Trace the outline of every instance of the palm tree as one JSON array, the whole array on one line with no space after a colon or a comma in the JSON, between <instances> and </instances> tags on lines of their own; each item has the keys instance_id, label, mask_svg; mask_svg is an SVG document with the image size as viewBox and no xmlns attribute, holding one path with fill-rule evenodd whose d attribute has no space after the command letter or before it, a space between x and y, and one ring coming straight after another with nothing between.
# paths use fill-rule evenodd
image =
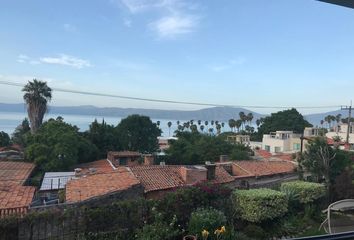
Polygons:
<instances>
[{"instance_id":1,"label":"palm tree","mask_svg":"<svg viewBox=\"0 0 354 240\"><path fill-rule=\"evenodd\" d=\"M160 125L160 121L157 121L156 124L158 127L159 129Z\"/></svg>"},{"instance_id":2,"label":"palm tree","mask_svg":"<svg viewBox=\"0 0 354 240\"><path fill-rule=\"evenodd\" d=\"M27 109L28 115L30 122L31 128L31 132L34 133L38 130L41 125L43 121L44 115L48 109L47 103L51 100L52 96L52 88L48 87L46 82L40 81L33 79L33 81L29 81L22 90L25 93L23 97L27 105Z\"/></svg>"},{"instance_id":3,"label":"palm tree","mask_svg":"<svg viewBox=\"0 0 354 240\"><path fill-rule=\"evenodd\" d=\"M177 125L180 125L180 121L178 119L177 121Z\"/></svg>"},{"instance_id":4,"label":"palm tree","mask_svg":"<svg viewBox=\"0 0 354 240\"><path fill-rule=\"evenodd\" d=\"M200 128L201 131L204 132L204 125L201 125Z\"/></svg>"},{"instance_id":5,"label":"palm tree","mask_svg":"<svg viewBox=\"0 0 354 240\"><path fill-rule=\"evenodd\" d=\"M229 122L228 123L231 130L232 132L233 130L236 125L236 121L233 119L229 119Z\"/></svg>"},{"instance_id":6,"label":"palm tree","mask_svg":"<svg viewBox=\"0 0 354 240\"><path fill-rule=\"evenodd\" d=\"M222 122L221 123L222 128L224 128L225 124L226 123Z\"/></svg>"},{"instance_id":7,"label":"palm tree","mask_svg":"<svg viewBox=\"0 0 354 240\"><path fill-rule=\"evenodd\" d=\"M214 123L214 120L211 120L211 124L213 127Z\"/></svg>"},{"instance_id":8,"label":"palm tree","mask_svg":"<svg viewBox=\"0 0 354 240\"><path fill-rule=\"evenodd\" d=\"M322 120L320 121L321 127L322 128L323 128L324 120Z\"/></svg>"},{"instance_id":9,"label":"palm tree","mask_svg":"<svg viewBox=\"0 0 354 240\"><path fill-rule=\"evenodd\" d=\"M220 134L221 132L221 125L220 124L216 124L217 134Z\"/></svg>"},{"instance_id":10,"label":"palm tree","mask_svg":"<svg viewBox=\"0 0 354 240\"><path fill-rule=\"evenodd\" d=\"M247 120L251 126L251 124L253 119L253 115L251 112L247 114Z\"/></svg>"},{"instance_id":11,"label":"palm tree","mask_svg":"<svg viewBox=\"0 0 354 240\"><path fill-rule=\"evenodd\" d=\"M261 120L259 119L257 119L256 122L257 127L259 127L261 123Z\"/></svg>"},{"instance_id":12,"label":"palm tree","mask_svg":"<svg viewBox=\"0 0 354 240\"><path fill-rule=\"evenodd\" d=\"M198 120L197 122L200 127L201 124L201 120Z\"/></svg>"},{"instance_id":13,"label":"palm tree","mask_svg":"<svg viewBox=\"0 0 354 240\"><path fill-rule=\"evenodd\" d=\"M239 119L235 122L235 128L236 126L238 133L240 130L241 125L242 127L242 121L243 120Z\"/></svg>"},{"instance_id":14,"label":"palm tree","mask_svg":"<svg viewBox=\"0 0 354 240\"><path fill-rule=\"evenodd\" d=\"M207 128L208 125L208 121L204 121L206 122L204 123Z\"/></svg>"},{"instance_id":15,"label":"palm tree","mask_svg":"<svg viewBox=\"0 0 354 240\"><path fill-rule=\"evenodd\" d=\"M172 125L172 122L170 120L167 124L169 129L169 137L170 135L170 129Z\"/></svg>"}]
</instances>

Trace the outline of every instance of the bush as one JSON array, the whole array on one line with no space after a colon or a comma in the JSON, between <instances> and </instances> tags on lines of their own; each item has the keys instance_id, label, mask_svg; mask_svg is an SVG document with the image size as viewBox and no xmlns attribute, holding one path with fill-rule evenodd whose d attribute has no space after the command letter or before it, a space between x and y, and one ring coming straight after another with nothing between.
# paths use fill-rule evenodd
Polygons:
<instances>
[{"instance_id":1,"label":"bush","mask_svg":"<svg viewBox=\"0 0 354 240\"><path fill-rule=\"evenodd\" d=\"M191 216L188 228L190 234L194 234L195 235L200 236L203 230L206 230L210 232L210 236L213 236L214 230L219 229L226 224L226 218L224 214L220 211L211 208L209 209L198 209L194 212L191 215Z\"/></svg>"},{"instance_id":2,"label":"bush","mask_svg":"<svg viewBox=\"0 0 354 240\"><path fill-rule=\"evenodd\" d=\"M245 226L244 232L247 236L253 239L266 239L267 237L267 235L265 231L260 227L256 225L251 224L246 227Z\"/></svg>"},{"instance_id":3,"label":"bush","mask_svg":"<svg viewBox=\"0 0 354 240\"><path fill-rule=\"evenodd\" d=\"M325 186L322 184L309 182L299 181L294 181L292 182L288 182L282 183L281 187L281 191L287 194L291 193L291 196L296 199L301 203L305 204L313 202L318 199L324 196L326 192Z\"/></svg>"},{"instance_id":4,"label":"bush","mask_svg":"<svg viewBox=\"0 0 354 240\"><path fill-rule=\"evenodd\" d=\"M241 190L234 191L233 196L234 203L233 204L235 212L242 219L251 222L260 222L266 220L275 218L283 215L287 212L288 204L287 198L285 194L281 192L269 189L263 189Z\"/></svg>"}]
</instances>

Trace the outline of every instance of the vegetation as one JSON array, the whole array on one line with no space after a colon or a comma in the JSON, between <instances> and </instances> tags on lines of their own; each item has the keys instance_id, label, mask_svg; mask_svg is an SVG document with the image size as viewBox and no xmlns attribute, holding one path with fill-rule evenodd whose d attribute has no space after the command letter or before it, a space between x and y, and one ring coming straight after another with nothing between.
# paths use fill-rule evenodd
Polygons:
<instances>
[{"instance_id":1,"label":"vegetation","mask_svg":"<svg viewBox=\"0 0 354 240\"><path fill-rule=\"evenodd\" d=\"M322 184L315 183L302 181L295 181L291 182L285 182L281 184L281 191L285 193L289 193L293 194L296 199L301 203L303 204L307 204L313 202L318 199L324 196L325 196L326 192L325 186Z\"/></svg>"},{"instance_id":2,"label":"vegetation","mask_svg":"<svg viewBox=\"0 0 354 240\"><path fill-rule=\"evenodd\" d=\"M61 117L55 120L51 119L44 123L40 129L34 134L29 137L28 142L28 146L25 153L26 159L36 164L41 171L59 171L68 170L77 163L92 161L97 159L97 148L91 143L80 135L77 127L71 125L64 122Z\"/></svg>"},{"instance_id":3,"label":"vegetation","mask_svg":"<svg viewBox=\"0 0 354 240\"><path fill-rule=\"evenodd\" d=\"M12 135L12 139L11 139L13 143L18 144L21 146L25 147L27 144L27 139L30 134L30 129L29 122L27 118L25 118L19 126L17 126L13 134Z\"/></svg>"},{"instance_id":4,"label":"vegetation","mask_svg":"<svg viewBox=\"0 0 354 240\"><path fill-rule=\"evenodd\" d=\"M279 217L283 215L287 212L288 206L287 198L284 193L269 189L254 189L250 190L235 190L233 194L234 204L234 208L237 216L244 220L256 223L264 221L269 219L273 219Z\"/></svg>"},{"instance_id":5,"label":"vegetation","mask_svg":"<svg viewBox=\"0 0 354 240\"><path fill-rule=\"evenodd\" d=\"M189 234L197 235L199 238L204 230L204 234L210 233L214 233L215 230L220 229L224 226L226 225L226 218L223 212L211 208L209 209L198 209L195 211L191 213L191 215L188 227ZM213 234L210 234L211 236L210 240L211 239L217 239L212 237Z\"/></svg>"},{"instance_id":6,"label":"vegetation","mask_svg":"<svg viewBox=\"0 0 354 240\"><path fill-rule=\"evenodd\" d=\"M10 145L10 136L6 133L2 131L0 131L0 147L5 147Z\"/></svg>"},{"instance_id":7,"label":"vegetation","mask_svg":"<svg viewBox=\"0 0 354 240\"><path fill-rule=\"evenodd\" d=\"M50 101L52 97L52 91L50 87L48 87L46 82L40 81L33 79L33 81L29 81L22 90L25 93L23 97L27 105L27 109L28 115L30 122L31 128L31 132L34 133L38 130L42 123L44 115L48 109L47 105L48 101Z\"/></svg>"},{"instance_id":8,"label":"vegetation","mask_svg":"<svg viewBox=\"0 0 354 240\"><path fill-rule=\"evenodd\" d=\"M121 149L128 150L137 151L143 153L152 153L157 151L158 147L158 142L157 137L161 135L161 131L156 124L151 121L149 117L137 115L131 115L126 118L121 120L117 127L118 138L120 145Z\"/></svg>"},{"instance_id":9,"label":"vegetation","mask_svg":"<svg viewBox=\"0 0 354 240\"><path fill-rule=\"evenodd\" d=\"M189 165L198 164L202 164L208 161L214 161L218 160L220 155L229 155L238 160L248 160L251 150L247 147L241 144L237 145L233 145L225 141L224 138L217 136L213 136L202 134L195 132L194 133L188 132L179 132L177 134L178 140L172 140L169 148L166 152L169 158L168 161L169 164L185 164Z\"/></svg>"},{"instance_id":10,"label":"vegetation","mask_svg":"<svg viewBox=\"0 0 354 240\"><path fill-rule=\"evenodd\" d=\"M261 140L263 135L264 134L268 134L271 132L279 131L282 130L293 131L296 133L303 133L304 128L307 127L311 127L312 125L307 121L304 118L295 108L288 110L280 111L276 113L272 113L271 116L269 116L265 117L262 121L263 123L258 127L258 131L256 135L257 140Z\"/></svg>"}]
</instances>

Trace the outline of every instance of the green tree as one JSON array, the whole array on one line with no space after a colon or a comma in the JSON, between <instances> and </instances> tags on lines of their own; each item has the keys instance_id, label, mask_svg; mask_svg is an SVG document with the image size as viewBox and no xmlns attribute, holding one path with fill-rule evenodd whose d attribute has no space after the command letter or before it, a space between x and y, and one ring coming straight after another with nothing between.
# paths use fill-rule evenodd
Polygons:
<instances>
[{"instance_id":1,"label":"green tree","mask_svg":"<svg viewBox=\"0 0 354 240\"><path fill-rule=\"evenodd\" d=\"M121 148L125 150L138 151L142 153L152 153L158 150L158 141L157 137L161 135L161 130L157 127L155 123L152 122L150 118L146 116L136 115L131 115L126 118L121 120L117 127L117 132L119 141L121 145Z\"/></svg>"},{"instance_id":2,"label":"green tree","mask_svg":"<svg viewBox=\"0 0 354 240\"><path fill-rule=\"evenodd\" d=\"M21 146L25 147L27 139L30 133L30 129L29 122L27 118L25 118L19 126L17 126L13 134L12 135L12 142Z\"/></svg>"},{"instance_id":3,"label":"green tree","mask_svg":"<svg viewBox=\"0 0 354 240\"><path fill-rule=\"evenodd\" d=\"M38 166L40 171L63 171L68 170L76 164L82 162L88 162L96 159L97 155L97 151L96 147L83 137L80 134L77 127L66 123L60 119L54 120L55 119L50 119L42 125L42 127L34 134L28 137L28 146L25 153L26 159L34 163Z\"/></svg>"},{"instance_id":4,"label":"green tree","mask_svg":"<svg viewBox=\"0 0 354 240\"><path fill-rule=\"evenodd\" d=\"M167 124L169 129L169 137L170 135L170 131L172 124L172 122L170 120Z\"/></svg>"},{"instance_id":5,"label":"green tree","mask_svg":"<svg viewBox=\"0 0 354 240\"><path fill-rule=\"evenodd\" d=\"M33 79L33 81L29 81L22 90L25 93L23 97L27 105L27 109L28 115L30 122L31 128L31 132L34 133L38 130L42 123L44 115L48 109L47 106L48 101L50 101L52 97L52 91L50 87L48 87L46 82L40 81Z\"/></svg>"},{"instance_id":6,"label":"green tree","mask_svg":"<svg viewBox=\"0 0 354 240\"><path fill-rule=\"evenodd\" d=\"M0 131L0 147L5 147L10 145L10 138L8 134L2 131Z\"/></svg>"},{"instance_id":7,"label":"green tree","mask_svg":"<svg viewBox=\"0 0 354 240\"><path fill-rule=\"evenodd\" d=\"M293 108L288 110L280 111L276 113L272 113L271 116L265 117L264 120L263 125L262 123L258 129L258 131L257 140L261 140L264 133L265 134L269 134L270 132L281 131L281 130L286 131L293 131L296 133L303 133L304 128L307 127L311 127L312 125L307 121L304 118L297 110Z\"/></svg>"},{"instance_id":8,"label":"green tree","mask_svg":"<svg viewBox=\"0 0 354 240\"><path fill-rule=\"evenodd\" d=\"M229 119L228 123L231 130L232 132L233 130L234 129L236 125L236 121L233 119Z\"/></svg>"},{"instance_id":9,"label":"green tree","mask_svg":"<svg viewBox=\"0 0 354 240\"><path fill-rule=\"evenodd\" d=\"M100 158L104 158L107 156L107 152L110 151L116 150L120 150L121 148L119 144L118 136L116 132L115 127L112 125L107 124L103 118L102 123L98 123L96 119L90 125L88 130L84 133L84 136L92 143L96 146L99 152L99 156Z\"/></svg>"}]
</instances>

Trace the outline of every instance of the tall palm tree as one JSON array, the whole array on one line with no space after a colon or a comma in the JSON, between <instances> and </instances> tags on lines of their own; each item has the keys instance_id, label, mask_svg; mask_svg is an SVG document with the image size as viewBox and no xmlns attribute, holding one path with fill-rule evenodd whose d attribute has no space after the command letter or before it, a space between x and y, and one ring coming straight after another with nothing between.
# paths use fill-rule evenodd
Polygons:
<instances>
[{"instance_id":1,"label":"tall palm tree","mask_svg":"<svg viewBox=\"0 0 354 240\"><path fill-rule=\"evenodd\" d=\"M170 120L167 124L169 129L169 137L170 135L170 131L172 124L172 122Z\"/></svg>"},{"instance_id":2,"label":"tall palm tree","mask_svg":"<svg viewBox=\"0 0 354 240\"><path fill-rule=\"evenodd\" d=\"M201 120L198 120L197 122L200 127L201 124Z\"/></svg>"},{"instance_id":3,"label":"tall palm tree","mask_svg":"<svg viewBox=\"0 0 354 240\"><path fill-rule=\"evenodd\" d=\"M240 130L241 125L242 127L242 121L243 120L239 119L235 122L235 128L236 126L238 133Z\"/></svg>"},{"instance_id":4,"label":"tall palm tree","mask_svg":"<svg viewBox=\"0 0 354 240\"><path fill-rule=\"evenodd\" d=\"M28 115L30 122L31 128L31 132L34 133L38 130L41 125L43 121L44 115L47 111L48 108L47 103L51 100L52 96L52 88L48 87L46 82L40 81L34 78L33 81L29 81L22 90L25 93L23 97L27 105L27 109Z\"/></svg>"},{"instance_id":5,"label":"tall palm tree","mask_svg":"<svg viewBox=\"0 0 354 240\"><path fill-rule=\"evenodd\" d=\"M322 120L320 121L321 127L322 128L323 128L324 120Z\"/></svg>"},{"instance_id":6,"label":"tall palm tree","mask_svg":"<svg viewBox=\"0 0 354 240\"><path fill-rule=\"evenodd\" d=\"M247 114L247 120L251 126L251 124L253 119L253 115L251 112Z\"/></svg>"},{"instance_id":7,"label":"tall palm tree","mask_svg":"<svg viewBox=\"0 0 354 240\"><path fill-rule=\"evenodd\" d=\"M204 123L207 128L208 126L208 121L204 121L206 122Z\"/></svg>"},{"instance_id":8,"label":"tall palm tree","mask_svg":"<svg viewBox=\"0 0 354 240\"><path fill-rule=\"evenodd\" d=\"M233 119L229 119L229 122L228 123L231 130L232 132L233 130L234 129L236 125L235 126L236 121Z\"/></svg>"},{"instance_id":9,"label":"tall palm tree","mask_svg":"<svg viewBox=\"0 0 354 240\"><path fill-rule=\"evenodd\" d=\"M158 127L159 129L160 125L160 121L157 121L156 124Z\"/></svg>"},{"instance_id":10,"label":"tall palm tree","mask_svg":"<svg viewBox=\"0 0 354 240\"><path fill-rule=\"evenodd\" d=\"M339 124L339 123L341 120L342 114L338 114L335 116L337 124Z\"/></svg>"},{"instance_id":11,"label":"tall palm tree","mask_svg":"<svg viewBox=\"0 0 354 240\"><path fill-rule=\"evenodd\" d=\"M200 128L201 131L204 132L204 125L201 125Z\"/></svg>"},{"instance_id":12,"label":"tall palm tree","mask_svg":"<svg viewBox=\"0 0 354 240\"><path fill-rule=\"evenodd\" d=\"M261 123L261 120L259 119L257 119L256 122L257 127L259 127Z\"/></svg>"}]
</instances>

